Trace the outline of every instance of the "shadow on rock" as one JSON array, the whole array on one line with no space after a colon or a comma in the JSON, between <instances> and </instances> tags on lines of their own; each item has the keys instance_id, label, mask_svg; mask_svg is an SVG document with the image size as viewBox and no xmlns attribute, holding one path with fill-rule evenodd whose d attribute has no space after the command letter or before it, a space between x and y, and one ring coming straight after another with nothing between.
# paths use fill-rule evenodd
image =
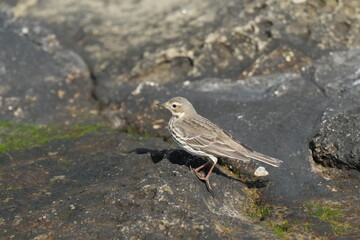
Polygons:
<instances>
[{"instance_id":1,"label":"shadow on rock","mask_svg":"<svg viewBox=\"0 0 360 240\"><path fill-rule=\"evenodd\" d=\"M202 165L208 161L202 158L194 156L190 154L183 150L176 149L160 150L155 150L144 148L136 148L128 153L135 153L141 155L146 154L150 154L151 160L156 164L165 159L169 160L173 164L184 165L190 168L196 168ZM246 180L239 179L237 178L231 177L219 170L219 168L215 167L213 173L245 184L249 188L262 188L267 186L268 181L263 179L259 179L255 177L247 172L241 172L241 175L245 175ZM210 170L210 166L203 168L206 173Z\"/></svg>"}]
</instances>

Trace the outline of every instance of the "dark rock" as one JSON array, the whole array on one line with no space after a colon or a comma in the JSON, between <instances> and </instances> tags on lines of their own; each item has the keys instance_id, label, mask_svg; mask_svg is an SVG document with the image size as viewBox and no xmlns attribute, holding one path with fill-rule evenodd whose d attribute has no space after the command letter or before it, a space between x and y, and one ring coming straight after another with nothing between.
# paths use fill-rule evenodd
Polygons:
<instances>
[{"instance_id":1,"label":"dark rock","mask_svg":"<svg viewBox=\"0 0 360 240\"><path fill-rule=\"evenodd\" d=\"M313 81L326 96L332 100L324 111L319 129L317 133L310 144L314 160L326 167L334 167L342 169L355 169L359 170L359 161L360 157L359 146L359 136L358 132L359 126L359 110L360 100L359 96L360 92L360 84L359 80L360 74L358 66L360 65L360 49L357 48L350 51L336 52L330 54L316 61L310 69Z\"/></svg>"},{"instance_id":2,"label":"dark rock","mask_svg":"<svg viewBox=\"0 0 360 240\"><path fill-rule=\"evenodd\" d=\"M360 108L356 108L342 113L329 119L322 121L319 134L315 136L310 145L313 155L314 160L318 163L328 167L334 167L342 169L355 169L360 171L360 131L359 133L360 125Z\"/></svg>"},{"instance_id":3,"label":"dark rock","mask_svg":"<svg viewBox=\"0 0 360 240\"><path fill-rule=\"evenodd\" d=\"M84 0L12 1L5 0L0 5L11 8L15 18L7 10L0 14L0 119L28 123L65 125L92 121L92 114L99 104L102 112L121 133L103 129L81 137L58 137L51 141L0 154L0 239L128 239L135 238L158 239L206 239L274 239L278 237L293 239L335 238L358 239L359 225L358 170L343 171L314 163L308 143L320 132L320 145L328 139L345 147L330 153L349 166L358 166L346 152L349 148L358 154L355 139L340 140L347 135L329 132L326 127L337 123L345 133L358 127L357 120L359 101L359 50L353 47L360 45L358 12L360 1L277 1L273 0L235 1L190 1L185 3L174 0L164 1L155 5L153 1L88 1ZM191 100L199 113L213 121L256 151L282 159L284 163L279 169L265 166L270 175L266 177L255 177L253 173L260 163L255 161L246 164L230 159L221 159L210 179L214 192L214 197L188 168L200 166L205 160L190 155L170 144L166 126L170 113L159 109L156 103L180 95ZM7 139L0 128L0 145ZM332 175L333 170L347 174ZM328 151L326 144L319 155ZM344 111L351 109L349 117Z\"/></svg>"},{"instance_id":4,"label":"dark rock","mask_svg":"<svg viewBox=\"0 0 360 240\"><path fill-rule=\"evenodd\" d=\"M183 161L190 155L177 151L169 151L170 146L159 139L135 137L112 132L94 132L77 139L53 141L41 147L29 155L27 150L9 153L15 159L24 159L21 164L15 166L11 163L1 164L0 207L0 237L19 239L23 238L86 239L92 238L111 239L129 239L133 237L156 239L195 239L221 239L229 236L239 239L263 239L275 236L264 227L253 224L253 220L248 214L246 203L251 201L243 191L248 191L246 186L236 179L227 176L217 169L211 178L215 190L215 198L210 194L203 183L196 178L186 165L196 167L198 163L195 158L192 162ZM0 163L7 155L0 155ZM145 146L149 149L137 148ZM168 152L167 157L162 154ZM151 161L155 157L158 161Z\"/></svg>"},{"instance_id":5,"label":"dark rock","mask_svg":"<svg viewBox=\"0 0 360 240\"><path fill-rule=\"evenodd\" d=\"M285 163L278 169L265 166L270 173L265 182L266 188L260 188L261 200L273 203L281 203L287 206L296 207L299 202L305 202L314 197L342 199L346 195L358 194L348 189L356 189L358 176L354 173L344 175L338 179L328 178L324 179L314 167L311 153L308 148L308 144L316 133L324 112L332 105L342 105L352 106L348 100L356 101L349 89L349 95L339 91L338 98L326 94L321 86L314 81L314 69L320 69L326 64L323 59L316 62L309 70L305 68L302 75L292 74L270 74L262 76L249 77L242 80L234 81L214 78L195 81L186 81L161 85L148 83L142 83L128 92L128 97L121 99L121 111L114 115L121 119L125 119L128 125L141 132L167 137L166 125L171 113L157 108L156 103L165 101L175 96L184 96L192 102L200 114L210 119L239 139L251 148L268 155L282 159ZM236 172L240 170L240 175L248 180L248 187L261 186L261 182L253 181L252 177L254 170L260 164L255 162L248 165L232 160L226 160L221 162ZM351 62L355 67L357 62L353 60L357 49L347 52L333 53L328 57L342 55L347 65L340 64L335 67L338 72L347 71L348 76L356 75L356 67L350 68ZM338 78L335 74L329 76L328 83L337 82ZM344 124L344 129L349 127ZM348 81L349 85L354 81ZM354 142L348 145L353 146Z\"/></svg>"},{"instance_id":6,"label":"dark rock","mask_svg":"<svg viewBox=\"0 0 360 240\"><path fill-rule=\"evenodd\" d=\"M86 115L91 116L90 111L96 109L90 104L92 91L93 90L89 72L85 63L77 54L70 50L62 48L55 35L50 32L38 24L21 21L15 21L9 15L4 12L0 12L0 24L0 40L1 44L0 59L0 110L1 120L11 120L17 122L29 122L41 124L55 123L68 124L71 122L76 122L75 118L82 115Z\"/></svg>"},{"instance_id":7,"label":"dark rock","mask_svg":"<svg viewBox=\"0 0 360 240\"><path fill-rule=\"evenodd\" d=\"M346 232L340 234L354 240L358 228L356 216L351 215L359 204L353 197L352 208L344 208L340 215L338 210L332 210L326 203L307 204L307 210L303 210L304 201L294 202L291 206L281 203L283 196L274 194L271 198L278 203L270 204L263 199L261 205L258 198L280 182L265 181L263 186L251 188L225 167L218 166L211 177L211 183L214 189L214 197L188 168L200 166L204 160L191 156L183 151L173 150L174 146L159 139L128 135L101 129L78 138L53 140L45 145L23 151L15 151L0 155L0 237L4 239L44 239L48 238L61 239L128 239L133 238L170 239L222 239L228 237L239 239L276 239L276 234L285 235L295 239L301 236L310 239L320 235L334 236L334 226L339 227L346 221ZM286 182L287 188L292 188L287 176L278 175ZM278 218L289 219L284 223L277 223ZM302 230L305 225L310 226L306 231Z\"/></svg>"},{"instance_id":8,"label":"dark rock","mask_svg":"<svg viewBox=\"0 0 360 240\"><path fill-rule=\"evenodd\" d=\"M309 228L308 230L316 232L316 235L324 236L328 236L332 234L331 224L327 222L321 221L320 220L316 218L314 218L310 219L314 222L314 225L309 226Z\"/></svg>"},{"instance_id":9,"label":"dark rock","mask_svg":"<svg viewBox=\"0 0 360 240\"><path fill-rule=\"evenodd\" d=\"M175 96L183 96L189 99L200 114L210 119L254 150L283 160L285 164L279 169L265 166L270 173L269 179L275 184L269 185L264 193L264 198L272 198L276 196L282 196L274 201L282 201L290 204L295 199L299 200L306 199L314 193L325 196L329 193L325 188L316 186L323 180L311 171L311 163L309 159L308 142L314 134L314 124L318 121L327 104L327 100L318 88L310 82L295 74L286 74L284 75L271 75L260 77L249 78L237 81L225 81L217 79L205 79L201 81L186 83L175 83L159 86L142 85L141 93L135 95L131 93L128 98L122 101L123 110L120 115L126 113L127 123L140 132L149 132L156 135L169 136L165 128L170 117L170 113L165 110L160 110L155 103L165 101ZM238 169L243 168L243 163L233 161L230 165ZM315 100L318 104L313 104ZM282 183L286 181L286 186Z\"/></svg>"}]
</instances>

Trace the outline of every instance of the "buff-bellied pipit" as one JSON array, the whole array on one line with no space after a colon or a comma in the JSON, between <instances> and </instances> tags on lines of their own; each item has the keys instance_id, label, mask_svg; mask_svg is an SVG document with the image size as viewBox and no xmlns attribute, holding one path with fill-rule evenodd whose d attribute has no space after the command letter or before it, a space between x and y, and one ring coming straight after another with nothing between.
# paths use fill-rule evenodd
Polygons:
<instances>
[{"instance_id":1,"label":"buff-bellied pipit","mask_svg":"<svg viewBox=\"0 0 360 240\"><path fill-rule=\"evenodd\" d=\"M279 167L282 161L278 159L270 157L254 151L244 145L239 141L216 125L209 120L199 115L196 111L191 103L186 99L182 97L176 97L164 103L159 105L168 109L173 114L168 124L169 131L174 141L178 144L185 150L191 154L208 157L211 160L199 167L193 170L197 177L205 182L210 190L209 177L218 160L217 157L226 157L247 162L251 159L255 159L275 167ZM210 163L212 163L212 165L205 177L198 172Z\"/></svg>"}]
</instances>

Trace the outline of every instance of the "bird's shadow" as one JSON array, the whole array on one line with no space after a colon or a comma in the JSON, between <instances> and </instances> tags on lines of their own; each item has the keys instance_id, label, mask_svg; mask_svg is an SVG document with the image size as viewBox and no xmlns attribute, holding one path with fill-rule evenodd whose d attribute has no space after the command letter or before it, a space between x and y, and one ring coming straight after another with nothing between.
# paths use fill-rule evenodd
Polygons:
<instances>
[{"instance_id":1,"label":"bird's shadow","mask_svg":"<svg viewBox=\"0 0 360 240\"><path fill-rule=\"evenodd\" d=\"M135 153L141 155L145 154L149 154L152 161L156 164L165 159L166 159L173 164L184 165L190 168L196 168L202 165L208 161L202 158L194 156L183 150L176 149L156 150L149 149L145 148L136 148L128 153ZM266 187L268 182L267 180L251 177L252 174L245 172L241 172L242 176L243 175L252 180L246 180L246 181L236 178L229 176L222 172L219 168L215 167L213 173L233 180L238 181L244 184L249 188L262 188ZM210 165L204 168L205 173L209 172Z\"/></svg>"}]
</instances>

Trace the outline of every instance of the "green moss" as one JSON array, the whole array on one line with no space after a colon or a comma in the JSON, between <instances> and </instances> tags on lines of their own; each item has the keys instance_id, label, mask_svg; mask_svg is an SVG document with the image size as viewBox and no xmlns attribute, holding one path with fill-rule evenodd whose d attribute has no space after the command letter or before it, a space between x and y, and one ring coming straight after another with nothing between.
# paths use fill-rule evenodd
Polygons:
<instances>
[{"instance_id":1,"label":"green moss","mask_svg":"<svg viewBox=\"0 0 360 240\"><path fill-rule=\"evenodd\" d=\"M140 136L146 138L152 137L150 136L152 135L148 132L142 133L135 128L131 126L128 126L125 130L124 132L127 134L134 136Z\"/></svg>"},{"instance_id":2,"label":"green moss","mask_svg":"<svg viewBox=\"0 0 360 240\"><path fill-rule=\"evenodd\" d=\"M315 217L324 222L326 222L330 224L333 232L337 234L341 234L344 233L352 228L349 224L346 223L345 218L345 213L343 209L341 209L341 205L337 203L328 203L324 204L318 203L307 203L303 205L305 210L310 216Z\"/></svg>"},{"instance_id":3,"label":"green moss","mask_svg":"<svg viewBox=\"0 0 360 240\"><path fill-rule=\"evenodd\" d=\"M7 197L3 200L1 201L4 203L6 203L13 199L13 197Z\"/></svg>"},{"instance_id":4,"label":"green moss","mask_svg":"<svg viewBox=\"0 0 360 240\"><path fill-rule=\"evenodd\" d=\"M258 211L257 211L259 216L263 217L266 216L266 215L271 213L271 209L267 206L259 206Z\"/></svg>"},{"instance_id":5,"label":"green moss","mask_svg":"<svg viewBox=\"0 0 360 240\"><path fill-rule=\"evenodd\" d=\"M86 133L92 131L98 130L102 126L101 124L93 126L71 126L67 127L57 126L49 126L51 127L35 125L27 124L13 123L9 121L0 122L0 153L6 153L13 150L19 150L41 145L48 142L53 139L66 138L73 138L81 136Z\"/></svg>"},{"instance_id":6,"label":"green moss","mask_svg":"<svg viewBox=\"0 0 360 240\"><path fill-rule=\"evenodd\" d=\"M257 218L261 220L263 220L264 219L266 215L270 214L272 211L270 207L266 205L260 205L256 203L253 203L252 202L250 211L248 212L248 216Z\"/></svg>"},{"instance_id":7,"label":"green moss","mask_svg":"<svg viewBox=\"0 0 360 240\"><path fill-rule=\"evenodd\" d=\"M10 186L6 189L11 191L12 189L12 191L17 190L21 190L22 189L21 186Z\"/></svg>"},{"instance_id":8,"label":"green moss","mask_svg":"<svg viewBox=\"0 0 360 240\"><path fill-rule=\"evenodd\" d=\"M233 168L233 166L230 170L236 175L239 176L240 179L242 175L241 174L240 170L237 168Z\"/></svg>"},{"instance_id":9,"label":"green moss","mask_svg":"<svg viewBox=\"0 0 360 240\"><path fill-rule=\"evenodd\" d=\"M330 234L333 236L347 236L355 233L359 230L354 222L354 212L357 208L350 209L342 204L331 202L306 202L299 211L305 211L298 215L302 218L297 218L290 214L293 212L285 207L260 203L255 194L254 194L246 205L246 211L248 216L255 218L270 231L281 239L323 239L319 232L313 231L317 224L321 224L318 220L325 222L324 226L331 226L331 233L326 233L326 237ZM305 216L308 215L313 217L310 219Z\"/></svg>"},{"instance_id":10,"label":"green moss","mask_svg":"<svg viewBox=\"0 0 360 240\"><path fill-rule=\"evenodd\" d=\"M256 218L262 221L262 222L272 233L276 235L282 239L291 239L290 237L291 233L291 229L293 229L294 222L290 223L289 221L285 220L283 216L279 215L278 211L273 208L273 206L266 204L267 205L262 205L255 201L255 202L251 203L250 206L248 213L248 216Z\"/></svg>"},{"instance_id":11,"label":"green moss","mask_svg":"<svg viewBox=\"0 0 360 240\"><path fill-rule=\"evenodd\" d=\"M332 209L332 207L324 205L322 205L318 203L315 203L311 204L306 204L306 208L309 215L316 217L323 221L339 221L342 210L338 209Z\"/></svg>"},{"instance_id":12,"label":"green moss","mask_svg":"<svg viewBox=\"0 0 360 240\"><path fill-rule=\"evenodd\" d=\"M288 221L286 221L280 224L271 223L271 227L273 228L273 233L278 236L282 238L285 238L286 237L286 233L288 233L290 228L290 225Z\"/></svg>"}]
</instances>

